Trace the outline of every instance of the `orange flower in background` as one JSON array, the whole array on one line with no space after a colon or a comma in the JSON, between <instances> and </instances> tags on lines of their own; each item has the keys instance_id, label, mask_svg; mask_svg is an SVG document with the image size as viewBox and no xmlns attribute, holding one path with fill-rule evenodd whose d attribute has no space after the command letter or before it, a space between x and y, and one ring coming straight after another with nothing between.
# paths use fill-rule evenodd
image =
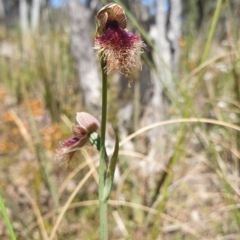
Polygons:
<instances>
[{"instance_id":1,"label":"orange flower in background","mask_svg":"<svg viewBox=\"0 0 240 240\"><path fill-rule=\"evenodd\" d=\"M99 121L96 118L89 114L85 112L80 112L78 113L77 114L76 119L79 125L73 125L72 129L73 137L69 139L62 142L60 148L57 149L57 154L56 159L62 161L62 160L66 160L69 162L77 151L81 148L88 142L90 133L97 131L100 125Z\"/></svg>"},{"instance_id":2,"label":"orange flower in background","mask_svg":"<svg viewBox=\"0 0 240 240\"><path fill-rule=\"evenodd\" d=\"M126 17L123 9L118 5L114 3L110 3L101 9L98 13L96 19L97 26L95 42L94 48L101 54L101 56L107 63L106 69L107 73L113 70L123 73L130 84L131 80L129 75L132 68L136 67L141 69L141 62L140 55L143 51L146 46L143 42L139 36L126 30L127 24Z\"/></svg>"},{"instance_id":3,"label":"orange flower in background","mask_svg":"<svg viewBox=\"0 0 240 240\"><path fill-rule=\"evenodd\" d=\"M44 113L43 112L44 105L42 101L38 99L34 99L30 100L30 105L32 109L34 115L36 116L40 116Z\"/></svg>"},{"instance_id":4,"label":"orange flower in background","mask_svg":"<svg viewBox=\"0 0 240 240\"><path fill-rule=\"evenodd\" d=\"M10 123L8 122L13 122L14 120L14 118L11 112L4 112L2 117L4 122L8 123L6 122Z\"/></svg>"}]
</instances>

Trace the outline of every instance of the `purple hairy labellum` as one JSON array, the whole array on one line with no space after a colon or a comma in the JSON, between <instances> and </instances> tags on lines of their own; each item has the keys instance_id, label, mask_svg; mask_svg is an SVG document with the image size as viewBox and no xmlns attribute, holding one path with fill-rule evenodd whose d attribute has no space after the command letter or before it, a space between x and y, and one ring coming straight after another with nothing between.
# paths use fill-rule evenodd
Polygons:
<instances>
[{"instance_id":1,"label":"purple hairy labellum","mask_svg":"<svg viewBox=\"0 0 240 240\"><path fill-rule=\"evenodd\" d=\"M107 63L105 71L108 73L112 71L117 71L124 74L130 85L131 82L130 73L131 69L136 67L141 69L141 62L140 55L143 51L146 46L143 42L139 36L126 30L127 24L126 17L123 9L117 4L111 3L106 6L99 11L96 18L97 26L95 42L94 48L99 52L101 56Z\"/></svg>"},{"instance_id":2,"label":"purple hairy labellum","mask_svg":"<svg viewBox=\"0 0 240 240\"><path fill-rule=\"evenodd\" d=\"M89 134L93 132L97 131L100 125L99 121L91 115L85 112L79 112L81 113L77 113L76 119L79 125L73 125L72 128L73 137L62 142L60 146L57 150L57 154L56 156L57 160L62 161L66 161L69 163L73 157L75 153L87 143L89 139Z\"/></svg>"}]
</instances>

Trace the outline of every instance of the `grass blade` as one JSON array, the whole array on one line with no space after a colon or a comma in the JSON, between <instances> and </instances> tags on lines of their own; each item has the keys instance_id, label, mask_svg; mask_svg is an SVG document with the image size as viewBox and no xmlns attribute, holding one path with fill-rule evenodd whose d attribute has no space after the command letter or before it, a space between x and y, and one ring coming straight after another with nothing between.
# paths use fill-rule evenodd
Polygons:
<instances>
[{"instance_id":1,"label":"grass blade","mask_svg":"<svg viewBox=\"0 0 240 240\"><path fill-rule=\"evenodd\" d=\"M0 209L3 216L5 222L7 226L7 228L9 232L11 239L12 240L16 240L16 238L12 225L7 213L2 197L0 195Z\"/></svg>"}]
</instances>

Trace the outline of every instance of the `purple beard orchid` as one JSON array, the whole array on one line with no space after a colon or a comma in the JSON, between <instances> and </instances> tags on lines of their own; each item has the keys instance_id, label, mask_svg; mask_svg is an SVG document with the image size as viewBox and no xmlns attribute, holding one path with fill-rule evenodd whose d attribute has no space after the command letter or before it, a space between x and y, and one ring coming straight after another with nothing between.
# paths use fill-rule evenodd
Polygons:
<instances>
[{"instance_id":1,"label":"purple beard orchid","mask_svg":"<svg viewBox=\"0 0 240 240\"><path fill-rule=\"evenodd\" d=\"M81 112L77 113L76 119L79 125L73 125L72 129L73 137L69 139L62 142L60 147L57 150L57 157L56 155L57 160L61 161L65 161L69 162L77 151L81 148L88 142L90 133L97 131L100 125L99 121L91 115L85 112Z\"/></svg>"},{"instance_id":2,"label":"purple beard orchid","mask_svg":"<svg viewBox=\"0 0 240 240\"><path fill-rule=\"evenodd\" d=\"M139 36L126 30L127 23L125 14L123 10L118 4L110 3L103 8L98 12L96 20L97 22L97 28L94 48L100 53L102 58L106 61L107 65L105 69L108 73L113 70L123 73L130 85L131 81L130 74L130 70L135 67L141 68L141 62L140 55L143 51L146 46L143 42Z\"/></svg>"}]
</instances>

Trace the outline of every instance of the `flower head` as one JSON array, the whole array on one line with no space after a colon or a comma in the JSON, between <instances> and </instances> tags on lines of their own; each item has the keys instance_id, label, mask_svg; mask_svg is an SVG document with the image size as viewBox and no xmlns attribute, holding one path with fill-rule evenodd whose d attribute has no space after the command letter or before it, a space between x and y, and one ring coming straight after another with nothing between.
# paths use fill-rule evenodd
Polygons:
<instances>
[{"instance_id":1,"label":"flower head","mask_svg":"<svg viewBox=\"0 0 240 240\"><path fill-rule=\"evenodd\" d=\"M85 112L80 112L76 114L76 119L79 125L73 125L72 128L73 137L62 142L60 147L57 150L57 160L66 160L69 162L77 151L87 143L89 138L89 134L93 132L97 131L100 125L99 121L91 115Z\"/></svg>"},{"instance_id":2,"label":"flower head","mask_svg":"<svg viewBox=\"0 0 240 240\"><path fill-rule=\"evenodd\" d=\"M130 84L131 80L129 74L130 76L130 70L135 67L141 68L141 64L140 53L142 53L145 45L139 36L126 30L127 24L126 17L123 9L119 5L111 3L101 9L98 13L96 18L97 26L95 44L94 48L98 50L98 52L102 54L102 58L107 62L106 70L108 74L112 70L118 71L124 74Z\"/></svg>"}]
</instances>

